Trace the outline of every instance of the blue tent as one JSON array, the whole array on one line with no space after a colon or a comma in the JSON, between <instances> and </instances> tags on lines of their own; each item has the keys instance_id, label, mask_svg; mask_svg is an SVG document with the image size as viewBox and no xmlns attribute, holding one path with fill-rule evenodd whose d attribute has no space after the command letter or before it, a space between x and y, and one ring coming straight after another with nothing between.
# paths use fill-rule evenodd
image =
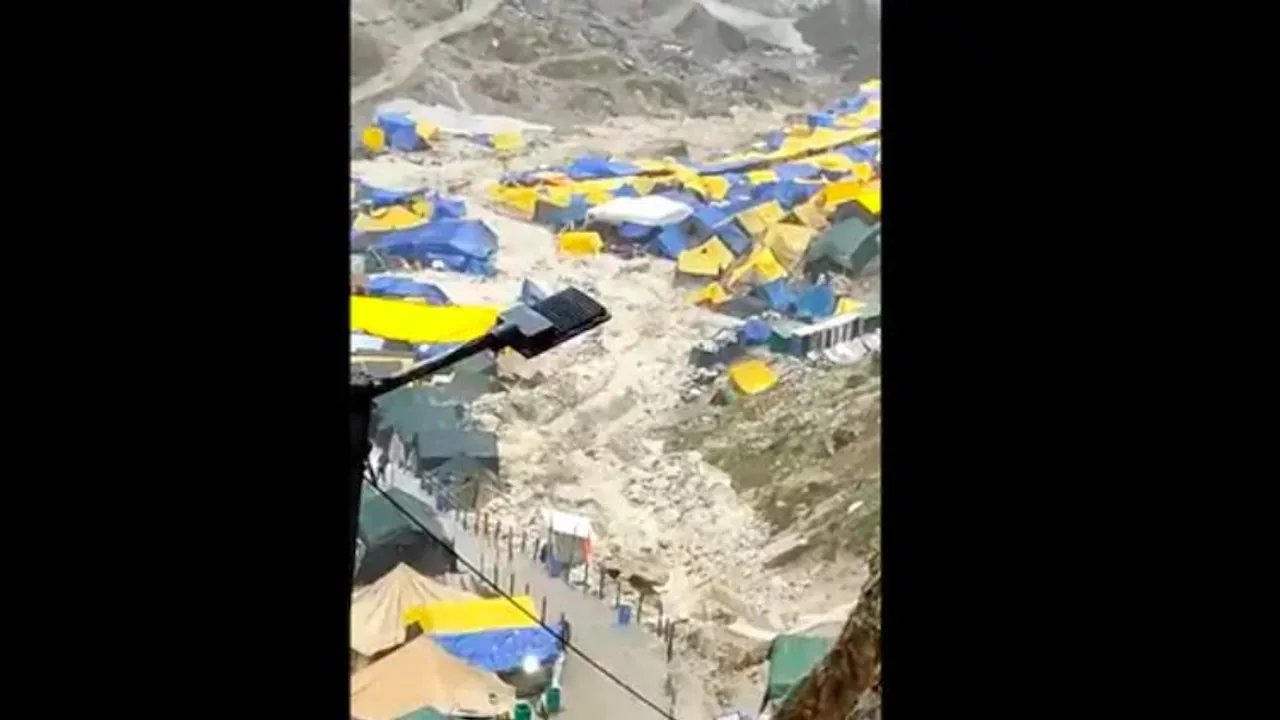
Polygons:
<instances>
[{"instance_id":1,"label":"blue tent","mask_svg":"<svg viewBox=\"0 0 1280 720\"><path fill-rule=\"evenodd\" d=\"M419 150L425 147L427 143L417 134L417 122L407 115L399 113L379 113L375 118L375 125L382 129L390 146L398 150L407 151Z\"/></svg>"},{"instance_id":2,"label":"blue tent","mask_svg":"<svg viewBox=\"0 0 1280 720\"><path fill-rule=\"evenodd\" d=\"M871 98L871 94L860 92L857 94L844 98L837 99L828 107L827 111L832 113L841 114L855 113L864 108ZM877 90L874 94L877 98L879 94Z\"/></svg>"},{"instance_id":3,"label":"blue tent","mask_svg":"<svg viewBox=\"0 0 1280 720\"><path fill-rule=\"evenodd\" d=\"M739 330L739 335L743 342L752 345L759 345L767 342L772 334L772 328L768 323L758 318L750 318Z\"/></svg>"},{"instance_id":4,"label":"blue tent","mask_svg":"<svg viewBox=\"0 0 1280 720\"><path fill-rule=\"evenodd\" d=\"M874 142L855 145L851 145L840 148L839 152L844 155L857 162L869 162L873 160L879 150L879 144Z\"/></svg>"},{"instance_id":5,"label":"blue tent","mask_svg":"<svg viewBox=\"0 0 1280 720\"><path fill-rule=\"evenodd\" d=\"M787 312L795 301L795 295L784 277L756 287L753 292L767 302L770 309L783 313Z\"/></svg>"},{"instance_id":6,"label":"blue tent","mask_svg":"<svg viewBox=\"0 0 1280 720\"><path fill-rule=\"evenodd\" d=\"M778 150L783 144L787 136L781 131L774 131L769 133L765 140L766 147L772 151Z\"/></svg>"},{"instance_id":7,"label":"blue tent","mask_svg":"<svg viewBox=\"0 0 1280 720\"><path fill-rule=\"evenodd\" d=\"M416 346L414 354L416 359L420 361L435 357L459 347L461 343L425 343Z\"/></svg>"},{"instance_id":8,"label":"blue tent","mask_svg":"<svg viewBox=\"0 0 1280 720\"><path fill-rule=\"evenodd\" d=\"M640 167L628 162L612 160L608 158L586 155L575 160L564 170L572 179L577 180L619 177L641 174Z\"/></svg>"},{"instance_id":9,"label":"blue tent","mask_svg":"<svg viewBox=\"0 0 1280 720\"><path fill-rule=\"evenodd\" d=\"M519 296L519 302L527 305L531 305L547 297L547 293L541 288L526 278L522 284Z\"/></svg>"},{"instance_id":10,"label":"blue tent","mask_svg":"<svg viewBox=\"0 0 1280 720\"><path fill-rule=\"evenodd\" d=\"M625 222L621 222L617 227L617 231L619 236L626 239L638 241L645 239L653 233L654 227Z\"/></svg>"},{"instance_id":11,"label":"blue tent","mask_svg":"<svg viewBox=\"0 0 1280 720\"><path fill-rule=\"evenodd\" d=\"M545 666L553 663L560 652L557 639L540 627L498 630L461 634L433 634L432 639L446 651L475 667L497 673L515 670L521 667L525 658L531 656L537 658L540 664Z\"/></svg>"},{"instance_id":12,"label":"blue tent","mask_svg":"<svg viewBox=\"0 0 1280 720\"><path fill-rule=\"evenodd\" d=\"M438 194L434 194L431 199L434 210L432 215L433 219L464 219L467 213L467 207L465 201L460 198L452 198L444 196Z\"/></svg>"},{"instance_id":13,"label":"blue tent","mask_svg":"<svg viewBox=\"0 0 1280 720\"><path fill-rule=\"evenodd\" d=\"M837 301L834 290L827 284L818 284L802 293L795 303L795 314L798 319L813 321L832 316L836 310Z\"/></svg>"},{"instance_id":14,"label":"blue tent","mask_svg":"<svg viewBox=\"0 0 1280 720\"><path fill-rule=\"evenodd\" d=\"M773 167L773 169L780 181L785 182L810 178L816 176L822 169L812 164L804 163L783 163Z\"/></svg>"},{"instance_id":15,"label":"blue tent","mask_svg":"<svg viewBox=\"0 0 1280 720\"><path fill-rule=\"evenodd\" d=\"M370 294L378 296L407 297L419 297L425 299L429 305L448 305L452 303L442 289L430 283L420 282L407 278L383 275L372 278L368 281L367 288Z\"/></svg>"},{"instance_id":16,"label":"blue tent","mask_svg":"<svg viewBox=\"0 0 1280 720\"><path fill-rule=\"evenodd\" d=\"M623 185L610 193L614 198L631 197L639 197L640 195L639 191L634 187L630 185Z\"/></svg>"},{"instance_id":17,"label":"blue tent","mask_svg":"<svg viewBox=\"0 0 1280 720\"><path fill-rule=\"evenodd\" d=\"M718 238L737 256L743 256L752 246L752 242L749 236L736 220L730 218L716 227L713 234Z\"/></svg>"},{"instance_id":18,"label":"blue tent","mask_svg":"<svg viewBox=\"0 0 1280 720\"><path fill-rule=\"evenodd\" d=\"M422 194L422 190L396 190L380 188L357 181L356 186L356 202L366 203L376 208L405 203Z\"/></svg>"},{"instance_id":19,"label":"blue tent","mask_svg":"<svg viewBox=\"0 0 1280 720\"><path fill-rule=\"evenodd\" d=\"M693 194L687 191L679 190L667 190L655 194L687 205L696 210L704 205L703 201Z\"/></svg>"},{"instance_id":20,"label":"blue tent","mask_svg":"<svg viewBox=\"0 0 1280 720\"><path fill-rule=\"evenodd\" d=\"M374 243L377 248L389 255L426 264L440 262L450 269L475 274L488 274L492 271L491 260L497 248L497 236L480 220L468 220L444 219L433 221L421 226L381 234Z\"/></svg>"},{"instance_id":21,"label":"blue tent","mask_svg":"<svg viewBox=\"0 0 1280 720\"><path fill-rule=\"evenodd\" d=\"M836 126L836 116L830 112L812 112L807 114L807 122L810 127L832 127Z\"/></svg>"},{"instance_id":22,"label":"blue tent","mask_svg":"<svg viewBox=\"0 0 1280 720\"><path fill-rule=\"evenodd\" d=\"M568 227L577 226L585 222L590 207L584 195L576 194L571 196L568 206L562 207L546 201L539 201L536 206L534 219L537 223L548 225L558 231Z\"/></svg>"},{"instance_id":23,"label":"blue tent","mask_svg":"<svg viewBox=\"0 0 1280 720\"><path fill-rule=\"evenodd\" d=\"M689 247L689 238L687 232L679 225L671 225L662 228L652 240L649 245L650 250L656 254L669 259L676 259L678 255Z\"/></svg>"}]
</instances>

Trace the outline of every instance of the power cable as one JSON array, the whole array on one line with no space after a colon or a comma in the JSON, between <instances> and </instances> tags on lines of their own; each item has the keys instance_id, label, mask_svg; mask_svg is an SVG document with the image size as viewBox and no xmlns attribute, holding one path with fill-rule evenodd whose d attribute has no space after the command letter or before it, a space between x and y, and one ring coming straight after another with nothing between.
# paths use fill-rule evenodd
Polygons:
<instances>
[{"instance_id":1,"label":"power cable","mask_svg":"<svg viewBox=\"0 0 1280 720\"><path fill-rule=\"evenodd\" d=\"M558 641L562 646L571 651L600 673L657 713L666 720L677 720L674 716L649 699L642 693L610 671L548 626L543 620L518 603L494 581L489 579L458 553L451 543L446 543L375 483L365 482L390 503L393 507L420 530L429 536L465 568L482 579L484 583ZM371 465L366 458L365 467L368 477L374 477Z\"/></svg>"}]
</instances>

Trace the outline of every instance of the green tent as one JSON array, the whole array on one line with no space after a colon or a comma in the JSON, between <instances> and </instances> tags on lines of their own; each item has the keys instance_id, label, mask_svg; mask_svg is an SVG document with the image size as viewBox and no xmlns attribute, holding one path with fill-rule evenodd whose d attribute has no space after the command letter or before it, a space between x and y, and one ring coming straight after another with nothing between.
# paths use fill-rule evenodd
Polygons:
<instances>
[{"instance_id":1,"label":"green tent","mask_svg":"<svg viewBox=\"0 0 1280 720\"><path fill-rule=\"evenodd\" d=\"M784 698L810 671L827 653L834 643L834 639L829 637L819 637L795 634L797 635L779 635L773 641L767 658L769 663L765 703Z\"/></svg>"},{"instance_id":2,"label":"green tent","mask_svg":"<svg viewBox=\"0 0 1280 720\"><path fill-rule=\"evenodd\" d=\"M831 227L811 244L807 254L806 265L809 272L842 272L855 277L865 272L878 272L881 244L881 233L879 224L870 224L857 217L849 217Z\"/></svg>"},{"instance_id":3,"label":"green tent","mask_svg":"<svg viewBox=\"0 0 1280 720\"><path fill-rule=\"evenodd\" d=\"M394 432L406 446L418 445L420 437L429 439L438 433L461 430L465 423L465 408L453 402L449 396L436 388L404 387L387 394L376 401L373 431L379 445L385 445L390 438L390 433Z\"/></svg>"},{"instance_id":4,"label":"green tent","mask_svg":"<svg viewBox=\"0 0 1280 720\"><path fill-rule=\"evenodd\" d=\"M365 549L356 572L355 582L359 586L373 583L400 563L405 563L423 575L436 576L453 571L456 563L449 547L452 543L431 507L398 487L379 492L366 484L362 487L361 504L359 516L358 538Z\"/></svg>"}]
</instances>

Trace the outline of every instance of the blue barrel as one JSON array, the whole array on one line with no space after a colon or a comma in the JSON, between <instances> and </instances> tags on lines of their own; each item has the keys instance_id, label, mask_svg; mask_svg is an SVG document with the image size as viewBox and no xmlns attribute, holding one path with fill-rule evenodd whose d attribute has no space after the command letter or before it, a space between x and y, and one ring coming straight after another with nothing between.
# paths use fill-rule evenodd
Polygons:
<instances>
[{"instance_id":1,"label":"blue barrel","mask_svg":"<svg viewBox=\"0 0 1280 720\"><path fill-rule=\"evenodd\" d=\"M559 577L564 570L564 564L552 557L549 557L546 564L547 570L550 577Z\"/></svg>"},{"instance_id":2,"label":"blue barrel","mask_svg":"<svg viewBox=\"0 0 1280 720\"><path fill-rule=\"evenodd\" d=\"M620 604L617 609L617 624L620 626L625 626L630 624L632 616L632 609L630 605L626 604Z\"/></svg>"}]
</instances>

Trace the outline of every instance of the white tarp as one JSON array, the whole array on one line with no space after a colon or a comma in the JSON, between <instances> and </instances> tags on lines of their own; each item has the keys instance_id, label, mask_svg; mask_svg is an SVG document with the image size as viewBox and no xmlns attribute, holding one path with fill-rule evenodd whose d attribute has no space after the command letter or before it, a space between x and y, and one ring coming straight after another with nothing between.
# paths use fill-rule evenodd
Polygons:
<instances>
[{"instance_id":1,"label":"white tarp","mask_svg":"<svg viewBox=\"0 0 1280 720\"><path fill-rule=\"evenodd\" d=\"M653 195L655 196L617 198L588 210L587 219L615 225L626 223L652 227L665 226L683 221L693 213L693 208L683 203L669 198Z\"/></svg>"}]
</instances>

